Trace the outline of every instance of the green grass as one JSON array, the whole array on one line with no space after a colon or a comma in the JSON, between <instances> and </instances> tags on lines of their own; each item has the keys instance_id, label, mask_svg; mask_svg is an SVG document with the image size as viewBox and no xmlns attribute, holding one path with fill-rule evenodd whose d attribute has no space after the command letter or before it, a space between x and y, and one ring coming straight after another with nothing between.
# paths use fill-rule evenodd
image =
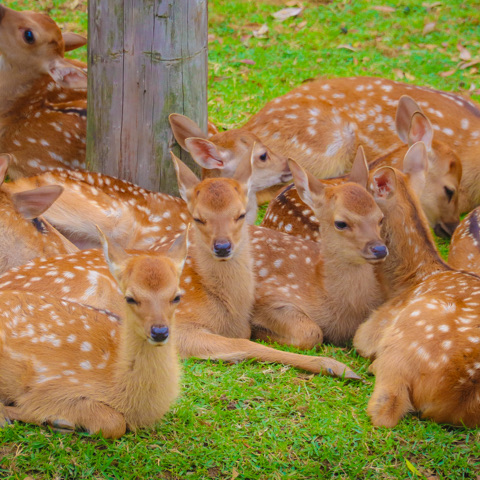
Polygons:
<instances>
[{"instance_id":1,"label":"green grass","mask_svg":"<svg viewBox=\"0 0 480 480\"><path fill-rule=\"evenodd\" d=\"M480 475L480 431L442 426L410 416L393 429L373 428L365 414L374 379L366 374L368 363L351 349L334 348L326 344L319 351L348 364L365 378L364 384L306 374L287 367L248 362L237 365L189 360L184 362L183 395L156 430L129 434L116 442L80 434L64 436L39 427L16 424L0 431L0 478L64 479L69 478L108 479L201 479L205 478L246 479L386 478L475 479ZM470 51L474 59L479 57L480 10L478 2L449 0L430 10L419 1L389 2L303 0L305 9L301 16L281 23L274 20L270 14L285 6L283 1L210 0L209 85L209 116L217 124L224 127L238 126L270 99L286 92L308 78L319 76L376 75L455 91L474 90L479 100L480 78L476 66L441 77L459 64L458 41ZM45 9L68 30L87 33L86 3L69 0L20 0L6 3L14 8ZM256 39L250 33L265 23L269 29L267 39ZM437 22L433 33L423 34L424 23ZM396 7L394 12L384 12L371 8L378 5ZM76 57L85 60L87 51L83 48L73 53ZM254 60L254 65L239 63L242 59Z\"/></svg>"}]
</instances>

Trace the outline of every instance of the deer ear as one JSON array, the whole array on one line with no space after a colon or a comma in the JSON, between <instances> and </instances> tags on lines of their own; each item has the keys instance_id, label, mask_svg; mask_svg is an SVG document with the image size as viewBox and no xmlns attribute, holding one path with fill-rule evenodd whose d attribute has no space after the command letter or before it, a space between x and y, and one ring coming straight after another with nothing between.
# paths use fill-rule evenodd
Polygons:
<instances>
[{"instance_id":1,"label":"deer ear","mask_svg":"<svg viewBox=\"0 0 480 480\"><path fill-rule=\"evenodd\" d=\"M124 249L111 239L108 239L100 228L96 224L96 227L99 233L100 240L105 258L108 266L111 273L118 282L120 282L121 278L122 271L124 270L126 262L130 256L130 255L126 253Z\"/></svg>"},{"instance_id":2,"label":"deer ear","mask_svg":"<svg viewBox=\"0 0 480 480\"><path fill-rule=\"evenodd\" d=\"M12 194L11 198L15 208L19 213L27 219L32 219L37 217L46 211L51 206L64 190L63 187L56 185L47 185L38 188Z\"/></svg>"},{"instance_id":3,"label":"deer ear","mask_svg":"<svg viewBox=\"0 0 480 480\"><path fill-rule=\"evenodd\" d=\"M189 244L188 240L189 230L187 230L184 234L180 235L174 242L169 249L167 255L174 263L177 269L178 275L180 276L184 266L186 260L187 252Z\"/></svg>"},{"instance_id":4,"label":"deer ear","mask_svg":"<svg viewBox=\"0 0 480 480\"><path fill-rule=\"evenodd\" d=\"M395 122L397 133L399 137L404 143L408 144L408 135L410 128L411 121L412 117L415 112L423 112L417 102L407 95L403 95L400 99L398 103L396 114Z\"/></svg>"},{"instance_id":5,"label":"deer ear","mask_svg":"<svg viewBox=\"0 0 480 480\"><path fill-rule=\"evenodd\" d=\"M366 189L369 175L368 165L364 151L363 147L359 145L355 158L353 162L351 171L348 177L350 182L354 182L357 183Z\"/></svg>"},{"instance_id":6,"label":"deer ear","mask_svg":"<svg viewBox=\"0 0 480 480\"><path fill-rule=\"evenodd\" d=\"M174 113L169 115L169 120L173 133L178 144L185 150L189 151L189 149L186 145L186 139L191 137L202 138L207 138L207 137L198 125L194 121L187 117L180 114Z\"/></svg>"},{"instance_id":7,"label":"deer ear","mask_svg":"<svg viewBox=\"0 0 480 480\"><path fill-rule=\"evenodd\" d=\"M189 151L196 163L200 165L201 167L209 170L216 169L222 169L225 167L225 163L223 159L221 150L214 144L208 140L201 138L186 138L185 143L186 149Z\"/></svg>"},{"instance_id":8,"label":"deer ear","mask_svg":"<svg viewBox=\"0 0 480 480\"><path fill-rule=\"evenodd\" d=\"M2 185L5 179L9 164L11 163L11 159L12 155L10 154L0 154L0 185Z\"/></svg>"},{"instance_id":9,"label":"deer ear","mask_svg":"<svg viewBox=\"0 0 480 480\"><path fill-rule=\"evenodd\" d=\"M87 89L87 74L81 69L76 67L72 64L62 59L57 59L49 65L48 72L53 79L59 86L70 89Z\"/></svg>"},{"instance_id":10,"label":"deer ear","mask_svg":"<svg viewBox=\"0 0 480 480\"><path fill-rule=\"evenodd\" d=\"M423 142L417 142L410 147L405 156L403 163L403 172L409 176L410 183L413 189L418 196L422 194L426 181L426 177L428 170L428 155L426 147Z\"/></svg>"},{"instance_id":11,"label":"deer ear","mask_svg":"<svg viewBox=\"0 0 480 480\"><path fill-rule=\"evenodd\" d=\"M170 152L175 169L177 177L178 184L180 196L188 203L191 197L192 191L200 182L200 181L190 169L177 157L171 152Z\"/></svg>"},{"instance_id":12,"label":"deer ear","mask_svg":"<svg viewBox=\"0 0 480 480\"><path fill-rule=\"evenodd\" d=\"M87 42L87 38L81 35L69 32L66 32L62 34L64 42L65 47L65 52L71 51L80 47L86 44Z\"/></svg>"},{"instance_id":13,"label":"deer ear","mask_svg":"<svg viewBox=\"0 0 480 480\"><path fill-rule=\"evenodd\" d=\"M372 176L372 180L370 186L371 191L375 201L379 201L386 200L395 194L397 186L397 180L395 172L391 167L381 167L374 172Z\"/></svg>"},{"instance_id":14,"label":"deer ear","mask_svg":"<svg viewBox=\"0 0 480 480\"><path fill-rule=\"evenodd\" d=\"M321 182L308 172L307 172L295 161L289 158L288 161L288 165L292 174L295 185L299 195L303 202L315 211L323 202L325 186Z\"/></svg>"},{"instance_id":15,"label":"deer ear","mask_svg":"<svg viewBox=\"0 0 480 480\"><path fill-rule=\"evenodd\" d=\"M408 143L410 146L417 142L424 142L427 151L430 151L431 149L433 137L433 129L431 124L427 117L423 113L415 112L411 119L410 127L408 135Z\"/></svg>"}]
</instances>

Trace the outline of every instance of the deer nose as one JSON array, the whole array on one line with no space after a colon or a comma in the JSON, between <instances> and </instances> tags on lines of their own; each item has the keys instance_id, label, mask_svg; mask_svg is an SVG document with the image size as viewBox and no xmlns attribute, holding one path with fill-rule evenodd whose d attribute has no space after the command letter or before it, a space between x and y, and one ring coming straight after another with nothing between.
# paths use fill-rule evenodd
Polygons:
<instances>
[{"instance_id":1,"label":"deer nose","mask_svg":"<svg viewBox=\"0 0 480 480\"><path fill-rule=\"evenodd\" d=\"M169 337L169 331L168 327L164 326L161 326L155 325L151 327L150 336L151 340L155 343L159 344L163 344L166 343Z\"/></svg>"},{"instance_id":2,"label":"deer nose","mask_svg":"<svg viewBox=\"0 0 480 480\"><path fill-rule=\"evenodd\" d=\"M378 259L382 259L386 257L388 253L388 248L384 245L376 245L371 247L371 251L377 260Z\"/></svg>"},{"instance_id":3,"label":"deer nose","mask_svg":"<svg viewBox=\"0 0 480 480\"><path fill-rule=\"evenodd\" d=\"M434 230L435 234L440 237L447 238L451 237L459 223L460 222L453 222L449 223L445 222L440 222L435 225Z\"/></svg>"},{"instance_id":4,"label":"deer nose","mask_svg":"<svg viewBox=\"0 0 480 480\"><path fill-rule=\"evenodd\" d=\"M222 239L214 242L214 245L213 250L216 256L224 258L230 256L230 255L232 251L232 244L228 240Z\"/></svg>"}]
</instances>

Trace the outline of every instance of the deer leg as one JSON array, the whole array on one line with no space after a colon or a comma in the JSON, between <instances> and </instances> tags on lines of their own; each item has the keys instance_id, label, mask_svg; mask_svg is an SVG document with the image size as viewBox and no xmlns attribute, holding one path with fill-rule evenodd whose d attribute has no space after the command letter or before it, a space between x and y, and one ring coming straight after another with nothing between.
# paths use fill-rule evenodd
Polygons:
<instances>
[{"instance_id":1,"label":"deer leg","mask_svg":"<svg viewBox=\"0 0 480 480\"><path fill-rule=\"evenodd\" d=\"M361 356L372 359L378 354L379 345L383 337L385 327L389 325L389 314L381 309L370 316L370 318L359 326L353 340L353 345Z\"/></svg>"},{"instance_id":2,"label":"deer leg","mask_svg":"<svg viewBox=\"0 0 480 480\"><path fill-rule=\"evenodd\" d=\"M274 341L280 344L289 345L302 349L310 349L322 343L323 339L323 333L320 327L306 314L291 305L283 305L274 308L268 307L264 308L260 306L255 308L252 323L252 338L267 341Z\"/></svg>"},{"instance_id":3,"label":"deer leg","mask_svg":"<svg viewBox=\"0 0 480 480\"><path fill-rule=\"evenodd\" d=\"M354 379L361 379L358 375L342 363L330 358L305 355L282 351L256 343L246 339L230 338L210 333L200 328L188 328L184 327L177 330L177 339L180 353L182 357L190 357L237 362L249 359L255 359L259 361L270 363L278 363L291 366L315 373Z\"/></svg>"}]
</instances>

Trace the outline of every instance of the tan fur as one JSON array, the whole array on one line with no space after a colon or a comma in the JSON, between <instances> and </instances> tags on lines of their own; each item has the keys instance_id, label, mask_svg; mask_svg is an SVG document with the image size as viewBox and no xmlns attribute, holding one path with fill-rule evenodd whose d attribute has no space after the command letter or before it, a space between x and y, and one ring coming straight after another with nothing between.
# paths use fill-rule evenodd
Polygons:
<instances>
[{"instance_id":1,"label":"tan fur","mask_svg":"<svg viewBox=\"0 0 480 480\"><path fill-rule=\"evenodd\" d=\"M2 99L0 103L0 151L15 154L9 174L13 178L34 174L49 168L69 166L73 168L85 166L86 104L86 75L83 70L64 59L64 40L58 27L53 20L46 15L33 12L17 12L1 5L0 14L0 62ZM27 30L32 32L34 40L32 44L28 44L23 36Z\"/></svg>"},{"instance_id":2,"label":"tan fur","mask_svg":"<svg viewBox=\"0 0 480 480\"><path fill-rule=\"evenodd\" d=\"M163 416L178 393L179 365L174 342L149 344L151 326L160 325L174 329L173 321L175 305L173 300L178 294L178 279L187 246L184 241L183 249L167 257L150 254L129 257L111 244L105 243L105 250L123 295L134 296L140 304L126 306L122 322L111 313L53 297L24 292L5 290L1 292L3 313L1 317L3 334L0 340L0 399L5 404L14 404L5 408L4 414L8 418L39 424L47 422L55 426L57 422L85 429L91 433L101 432L106 437L121 437L127 428L131 430L151 426Z\"/></svg>"},{"instance_id":3,"label":"tan fur","mask_svg":"<svg viewBox=\"0 0 480 480\"><path fill-rule=\"evenodd\" d=\"M375 359L372 369L376 376L375 388L367 409L374 425L393 426L409 411L419 411L423 417L430 418L438 422L459 425L476 426L480 425L480 391L479 386L480 372L478 360L480 353L480 335L477 324L480 302L480 277L451 269L439 257L418 201L410 186L415 175L405 176L401 172L382 168L373 174L372 181L374 196L385 215L384 230L390 254L383 266L385 280L391 292L391 299L376 311L358 330L354 338L354 345L361 354Z\"/></svg>"}]
</instances>

